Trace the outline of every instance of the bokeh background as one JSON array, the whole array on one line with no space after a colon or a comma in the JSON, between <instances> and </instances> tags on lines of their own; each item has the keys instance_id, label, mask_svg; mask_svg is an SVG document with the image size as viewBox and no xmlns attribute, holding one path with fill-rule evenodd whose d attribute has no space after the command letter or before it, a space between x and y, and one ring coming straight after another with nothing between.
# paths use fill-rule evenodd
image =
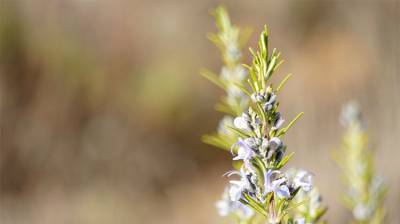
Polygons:
<instances>
[{"instance_id":1,"label":"bokeh background","mask_svg":"<svg viewBox=\"0 0 400 224\"><path fill-rule=\"evenodd\" d=\"M350 214L341 206L342 185L339 168L332 159L333 152L340 147L342 130L338 121L341 106L350 99L358 100L363 107L365 121L371 137L370 146L375 150L377 170L385 179L390 188L386 202L388 210L388 223L400 223L400 149L398 141L400 133L400 2L395 0L331 0L327 1L307 0L288 1L258 0L239 1L193 0L178 1L98 0L0 0L0 224L30 223L34 224L75 223L79 224L140 223L228 223L217 215L214 206L228 180L220 176L231 167L229 154L201 143L200 135L214 131L221 115L214 111L213 106L223 93L197 74L203 66L219 73L221 62L218 51L206 38L207 33L216 31L213 19L209 14L209 10L222 3L228 7L234 24L254 29L248 46L255 46L258 34L264 24L270 24L273 45L282 51L286 63L280 68L281 77L290 71L295 74L280 95L284 115L289 118L304 110L305 115L285 138L290 150L297 152L289 166L306 168L316 174L316 181L329 208L326 218L332 223L345 223Z\"/></svg>"}]
</instances>

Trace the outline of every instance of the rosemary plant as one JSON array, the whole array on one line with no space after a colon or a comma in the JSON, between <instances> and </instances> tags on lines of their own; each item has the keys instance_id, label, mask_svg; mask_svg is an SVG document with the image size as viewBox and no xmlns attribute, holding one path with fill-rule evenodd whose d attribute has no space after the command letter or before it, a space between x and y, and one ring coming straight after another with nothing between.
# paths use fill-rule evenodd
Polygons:
<instances>
[{"instance_id":1,"label":"rosemary plant","mask_svg":"<svg viewBox=\"0 0 400 224\"><path fill-rule=\"evenodd\" d=\"M301 113L285 126L283 117L279 111L279 104L277 94L292 74L287 75L275 89L270 79L283 62L280 57L280 53L275 49L268 51L269 33L266 25L260 36L257 50L250 49L253 59L250 65L240 65L242 40L240 29L231 24L225 8L219 7L214 12L220 33L209 35L210 39L221 49L224 63L220 77L209 71L201 72L205 77L226 91L227 95L217 107L217 109L227 114L222 120L216 134L203 136L203 141L221 148L230 150L234 156L233 161L237 162L237 169L226 173L229 177L237 175L240 179L230 181L221 201L216 204L222 216L233 216L238 223L262 223L279 224L302 223L316 223L326 210L320 204L320 197L316 190L312 191L312 174L302 170L287 172L282 170L293 154L286 155L286 147L282 139L289 129L304 114Z\"/></svg>"},{"instance_id":2,"label":"rosemary plant","mask_svg":"<svg viewBox=\"0 0 400 224\"><path fill-rule=\"evenodd\" d=\"M203 136L203 141L207 143L223 149L230 150L232 144L236 142L238 138L237 134L228 128L229 126L233 126L233 118L243 113L243 111L249 106L249 99L237 85L238 84L242 85L248 79L248 74L242 64L242 47L247 41L250 32L248 30L243 31L237 27L232 25L227 11L222 7L218 7L213 12L219 32L216 34L209 34L208 38L220 49L224 64L219 76L208 70L203 70L201 74L226 92L226 97L222 98L221 102L216 105L217 110L224 113L225 115L221 120L216 134Z\"/></svg>"},{"instance_id":3,"label":"rosemary plant","mask_svg":"<svg viewBox=\"0 0 400 224\"><path fill-rule=\"evenodd\" d=\"M364 224L379 224L384 223L384 216L383 201L386 190L381 177L375 175L374 170L373 154L367 147L368 136L363 127L361 120L361 116L359 108L357 104L353 102L345 106L343 109L340 121L347 129L344 135L342 149L338 157L339 163L342 167L347 187L347 193L345 197L346 204L353 214L353 223Z\"/></svg>"}]
</instances>

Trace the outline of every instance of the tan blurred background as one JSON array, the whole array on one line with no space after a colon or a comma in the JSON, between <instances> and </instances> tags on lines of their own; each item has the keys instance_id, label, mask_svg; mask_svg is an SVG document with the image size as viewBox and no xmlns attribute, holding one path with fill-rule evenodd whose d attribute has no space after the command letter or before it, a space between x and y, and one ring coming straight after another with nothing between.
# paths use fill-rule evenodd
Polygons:
<instances>
[{"instance_id":1,"label":"tan blurred background","mask_svg":"<svg viewBox=\"0 0 400 224\"><path fill-rule=\"evenodd\" d=\"M363 107L367 126L371 136L371 148L375 148L378 169L390 187L387 202L389 223L400 223L400 148L398 142L400 135L400 2L395 0L349 0L245 1L187 0L183 1L91 0L0 0L0 224L31 224L176 223L228 223L218 217L214 205L228 180L220 176L230 168L230 155L201 143L200 135L214 131L220 117L212 108L223 93L197 74L200 69L207 66L218 73L221 63L218 50L206 39L206 32L217 31L208 11L222 3L228 7L234 23L255 29L249 45L255 46L257 34L265 23L271 25L272 45L282 51L286 61L280 72L281 76L292 71L295 75L282 92L281 97L284 115L289 118L303 110L306 116L286 135L289 150L297 152L289 166L305 168L314 172L329 210L326 217L332 223L344 223L349 215L340 204L342 187L339 170L332 160L332 152L339 147L342 129L337 121L341 105L350 99L357 99Z\"/></svg>"}]
</instances>

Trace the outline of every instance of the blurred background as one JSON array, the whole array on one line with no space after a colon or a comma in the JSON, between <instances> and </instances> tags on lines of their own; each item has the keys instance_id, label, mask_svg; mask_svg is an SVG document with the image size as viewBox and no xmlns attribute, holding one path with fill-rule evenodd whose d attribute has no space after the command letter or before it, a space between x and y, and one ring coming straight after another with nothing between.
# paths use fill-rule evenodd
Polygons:
<instances>
[{"instance_id":1,"label":"blurred background","mask_svg":"<svg viewBox=\"0 0 400 224\"><path fill-rule=\"evenodd\" d=\"M128 223L228 223L218 216L214 206L228 180L220 176L231 168L229 153L203 144L200 140L202 134L214 132L221 115L212 109L223 93L198 74L203 66L219 73L221 62L218 51L206 38L207 33L216 31L213 18L208 13L219 4L226 5L235 24L254 29L248 46L256 46L257 36L265 23L271 27L272 45L282 51L286 63L281 67L278 78L291 71L295 74L280 95L284 115L289 118L304 110L305 115L285 137L290 151L295 151L296 155L289 165L308 169L316 174L316 181L329 208L326 218L332 223L344 223L350 214L341 206L342 185L339 169L332 159L333 152L340 147L342 130L338 121L341 106L350 99L358 100L364 111L364 118L371 138L370 147L375 150L377 170L385 179L390 188L386 202L388 210L388 223L400 223L400 162L400 148L398 142L400 135L400 2L395 0L344 1L340 0L319 1L315 0L279 1L268 0L228 1L204 0L168 1L106 0L0 0L0 224L30 223L34 224L67 223L89 224Z\"/></svg>"}]
</instances>

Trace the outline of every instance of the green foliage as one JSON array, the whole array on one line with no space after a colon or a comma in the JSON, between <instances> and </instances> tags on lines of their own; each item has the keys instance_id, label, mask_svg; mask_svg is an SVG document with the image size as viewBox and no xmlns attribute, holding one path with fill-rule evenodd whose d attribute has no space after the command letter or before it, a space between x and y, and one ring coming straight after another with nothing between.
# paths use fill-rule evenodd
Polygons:
<instances>
[{"instance_id":1,"label":"green foliage","mask_svg":"<svg viewBox=\"0 0 400 224\"><path fill-rule=\"evenodd\" d=\"M384 210L383 205L384 197L386 193L386 189L381 178L375 174L374 167L373 154L368 148L368 136L362 127L359 108L355 103L350 103L343 109L342 120L347 129L343 137L343 144L342 149L337 156L337 160L343 171L345 182L349 191L345 196L345 202L347 206L351 211L353 215L353 223L366 224L373 224L384 223Z\"/></svg>"},{"instance_id":2,"label":"green foliage","mask_svg":"<svg viewBox=\"0 0 400 224\"><path fill-rule=\"evenodd\" d=\"M243 31L236 26L232 25L228 13L224 7L217 7L212 13L216 21L216 25L218 29L218 33L214 34L208 34L208 38L220 49L222 58L224 63L220 75L219 75L206 69L201 70L201 75L226 92L226 96L222 97L220 102L215 107L216 110L227 115L224 120L229 122L221 122L218 131L212 134L206 135L202 137L203 142L225 150L230 150L231 147L241 135L240 131L233 129L233 117L240 115L248 106L248 93L244 86L247 74L242 65L242 47L247 41L250 32L246 30Z\"/></svg>"},{"instance_id":3,"label":"green foliage","mask_svg":"<svg viewBox=\"0 0 400 224\"><path fill-rule=\"evenodd\" d=\"M299 201L296 196L301 190L298 185L289 182L287 175L281 170L289 161L294 153L285 156L286 147L280 140L304 113L300 113L285 127L281 127L284 121L281 114L278 110L279 106L276 94L290 78L291 74L286 75L275 90L270 80L283 62L280 52L276 49L269 50L269 31L266 25L259 37L257 50L250 48L249 50L253 58L250 65L243 64L241 51L244 41L248 37L247 32L242 33L238 27L232 25L227 12L223 7L219 7L213 12L219 32L215 34L208 34L209 39L220 49L224 64L219 76L207 70L200 72L203 76L226 92L226 94L216 106L217 110L226 114L222 120L216 133L203 136L202 140L206 143L232 152L238 155L234 160L243 160L243 162L234 164L236 169L240 171L241 181L232 181L241 186L242 182L251 176L250 185L251 191L241 189L239 201L250 208L258 214L251 217L239 218L239 223L272 223L277 224L298 223L300 219L306 217L310 223L316 223L325 211L317 202L318 214L309 215L307 211L300 214L298 208L311 205L307 200ZM256 144L255 149L248 149L245 140ZM223 207L229 202L221 202Z\"/></svg>"}]
</instances>

